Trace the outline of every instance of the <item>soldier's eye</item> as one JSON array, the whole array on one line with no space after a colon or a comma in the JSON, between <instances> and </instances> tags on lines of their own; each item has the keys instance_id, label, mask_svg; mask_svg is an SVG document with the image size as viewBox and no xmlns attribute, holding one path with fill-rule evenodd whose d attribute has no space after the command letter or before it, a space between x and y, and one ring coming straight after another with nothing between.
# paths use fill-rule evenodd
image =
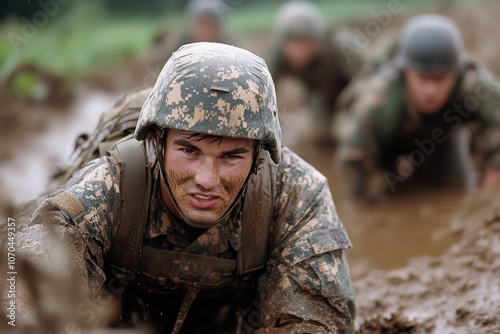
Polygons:
<instances>
[{"instance_id":1,"label":"soldier's eye","mask_svg":"<svg viewBox=\"0 0 500 334\"><path fill-rule=\"evenodd\" d=\"M242 157L238 155L230 154L226 154L228 155L224 155L223 158L228 159L241 159Z\"/></svg>"},{"instance_id":2,"label":"soldier's eye","mask_svg":"<svg viewBox=\"0 0 500 334\"><path fill-rule=\"evenodd\" d=\"M189 154L194 154L195 152L195 150L188 148L183 148L180 150L184 153Z\"/></svg>"}]
</instances>

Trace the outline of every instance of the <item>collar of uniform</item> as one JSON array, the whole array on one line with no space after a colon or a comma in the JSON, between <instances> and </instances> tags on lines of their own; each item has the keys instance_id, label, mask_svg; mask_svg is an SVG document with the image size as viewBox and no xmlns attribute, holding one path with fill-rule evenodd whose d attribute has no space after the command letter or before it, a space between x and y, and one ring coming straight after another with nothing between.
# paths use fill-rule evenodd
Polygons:
<instances>
[{"instance_id":1,"label":"collar of uniform","mask_svg":"<svg viewBox=\"0 0 500 334\"><path fill-rule=\"evenodd\" d=\"M232 248L237 251L240 247L241 243L241 226L240 222L241 212L241 203L238 203L230 214L228 219L212 227L194 241L186 250L186 252L195 254L206 255L212 255L214 256L225 252Z\"/></svg>"}]
</instances>

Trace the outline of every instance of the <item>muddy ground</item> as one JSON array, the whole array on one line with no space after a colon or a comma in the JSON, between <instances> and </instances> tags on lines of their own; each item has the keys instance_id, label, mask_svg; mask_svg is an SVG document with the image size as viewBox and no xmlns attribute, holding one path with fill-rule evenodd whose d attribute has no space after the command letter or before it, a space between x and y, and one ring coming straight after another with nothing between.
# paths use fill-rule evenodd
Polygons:
<instances>
[{"instance_id":1,"label":"muddy ground","mask_svg":"<svg viewBox=\"0 0 500 334\"><path fill-rule=\"evenodd\" d=\"M307 137L309 130L301 125L307 116L302 109L293 107L301 101L301 90L292 84L279 95L286 108L282 108L284 141L328 177L340 216L347 228L355 246L348 254L353 280L357 293L358 312L356 326L358 333L500 333L500 190L470 194L448 190L411 192L396 196L375 207L359 207L346 200L339 185L339 178L333 167L334 149L311 147L300 138ZM68 162L76 134L93 129L101 112L109 108L114 100L124 92L153 84L158 68L143 61L132 60L95 73L90 73L77 84L72 84L70 93L42 102L24 100L16 100L4 92L0 92L1 111L0 116L0 220L11 215L15 206L22 201L38 196L46 187L50 174ZM493 3L485 7L471 10L444 9L444 12L456 20L465 38L467 49L474 54L496 74L500 76L500 59L497 55L500 27L497 23L500 5ZM266 36L246 36L248 49L263 55ZM397 30L405 17L404 13L392 20L390 29ZM51 78L46 79L55 93L64 83L53 83ZM362 27L370 19L352 25Z\"/></svg>"}]
</instances>

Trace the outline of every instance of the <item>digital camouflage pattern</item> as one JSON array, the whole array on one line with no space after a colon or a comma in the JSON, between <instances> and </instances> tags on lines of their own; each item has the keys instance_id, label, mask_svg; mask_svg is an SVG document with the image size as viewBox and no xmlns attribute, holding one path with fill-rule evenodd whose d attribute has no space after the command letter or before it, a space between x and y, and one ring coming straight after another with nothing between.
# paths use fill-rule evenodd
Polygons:
<instances>
[{"instance_id":1,"label":"digital camouflage pattern","mask_svg":"<svg viewBox=\"0 0 500 334\"><path fill-rule=\"evenodd\" d=\"M396 158L402 154L406 154L406 162L399 160L400 168L407 162L413 165L413 169L424 170L429 166L429 174L434 177L436 182L443 181L450 185L468 186L467 182L475 182L473 174L475 166L472 164L471 153L480 161L479 170L500 166L500 92L498 83L491 73L472 62L467 63L451 96L441 111L431 116L422 115L404 102L404 83L401 71L390 61L381 66L370 78L354 83L356 89L349 89L350 97L344 99L347 103L342 108L348 110L349 117L342 125L344 132L339 151L339 155L346 179L346 184L354 197L365 198L372 195L377 196L391 187L392 192L410 176L398 169ZM424 161L420 163L417 156L424 155ZM429 149L422 148L422 142L427 143ZM435 149L430 150L431 146L430 141Z\"/></svg>"},{"instance_id":2,"label":"digital camouflage pattern","mask_svg":"<svg viewBox=\"0 0 500 334\"><path fill-rule=\"evenodd\" d=\"M351 333L355 312L353 291L343 250L351 247L349 239L336 213L326 179L288 149L284 149L276 181L278 191L275 204L275 218L271 227L271 250L265 272L258 277L258 288L254 297L259 296L264 326L272 328L290 323L306 322L319 333ZM118 163L104 157L95 161L82 171L78 181L63 191L48 197L37 210L30 222L23 226L19 232L22 247L30 243L30 238L23 238L23 234L33 236L32 229L43 230L54 224L80 242L68 244L82 281L95 295L105 283L106 256L111 244L123 202L120 189L120 168ZM240 244L240 215L235 211L228 220L211 228L195 241L190 243L184 226L167 212L157 188L151 204L150 216L157 219L148 222L146 234L150 243L166 250L228 258L235 254ZM68 207L68 203L75 208L75 212L68 212L59 207ZM160 181L156 172L157 177L153 181L157 186ZM293 326L286 329L291 333ZM193 268L183 268L189 272Z\"/></svg>"},{"instance_id":3,"label":"digital camouflage pattern","mask_svg":"<svg viewBox=\"0 0 500 334\"><path fill-rule=\"evenodd\" d=\"M143 140L152 128L167 128L232 137L252 139L263 141L265 150L268 150L273 160L278 163L281 144L281 132L277 114L277 104L273 81L265 63L261 58L243 49L218 43L193 43L182 47L170 58L161 72L153 90L143 107L135 134L138 140Z\"/></svg>"},{"instance_id":4,"label":"digital camouflage pattern","mask_svg":"<svg viewBox=\"0 0 500 334\"><path fill-rule=\"evenodd\" d=\"M232 74L233 80L244 88L222 86L231 80L217 82L209 81L206 93L224 97L208 99L211 103L224 102L225 95L238 100L244 95L250 102L245 104L242 112L245 122L260 127L255 132L248 130L238 134L268 141L270 152L280 162L272 181L275 187L274 203L267 203L274 207L269 240L270 248L265 270L254 274L255 284L250 295L258 316L256 322L254 313L242 318L242 325L247 331L257 329L256 333L351 333L355 314L354 294L344 253L352 245L336 212L326 178L287 148L279 149L279 133L269 131L279 124L272 118L258 119L258 96L262 96L261 104L273 118L273 96L256 91L251 79L258 73L268 75L267 70L250 69L241 59L254 58L249 64L262 67L263 63L258 58L227 47L214 45L200 45L200 52L210 64L213 53L204 53L209 49L233 50L217 57L221 63L233 56L233 63L224 68L214 67L222 77ZM111 155L96 159L81 169L60 189L45 197L28 223L23 224L18 233L19 246L28 258L34 253L39 257L51 253L50 233L40 233L55 227L73 260L79 281L95 297L102 288L115 294L116 288L107 269L107 255L116 232L120 215L126 202L123 197L123 164ZM209 229L194 241L189 239L187 226L172 215L163 202L160 191L160 172L152 142L148 140L146 146L148 165L152 172L152 190L144 241L146 246L166 251L234 260L241 243L242 204L238 203L223 221ZM165 125L186 126L206 126L205 118L184 120L168 118L166 103L174 110L183 106L168 99L168 93L183 99L187 96L183 85L178 85L176 90L166 89L163 99L151 94L144 108L158 102L159 113L150 115L151 109L145 109L141 125L143 129ZM187 55L194 46L187 46L178 52L165 68L175 65L184 70L188 62ZM179 278L193 276L197 270L176 261ZM139 92L127 98L123 108L138 104L137 99L144 99L144 92ZM190 325L189 314L206 313L215 307L211 303L208 309L197 310L196 301L189 310L186 324ZM33 230L46 240L37 240L37 247L32 246ZM226 88L230 92L210 92L210 85ZM215 125L220 122L232 125L230 117L213 120ZM33 305L25 303L19 313L33 311ZM167 78L176 77L176 70L162 72ZM245 70L251 71L250 78L242 79ZM124 285L137 286L142 282L125 282ZM160 80L157 88L165 88L165 80ZM138 130L138 137L146 134L147 130ZM249 187L244 198L253 195ZM235 124L241 126L244 122L240 118ZM59 292L55 288L51 293L57 297ZM149 123L149 115L158 123ZM266 131L278 137L265 136ZM221 108L223 116L229 109ZM28 300L33 297L27 294L23 297ZM168 300L168 295L163 295L162 300ZM234 284L235 280L228 280L228 284ZM275 164L268 158L267 164ZM150 309L151 313L162 311Z\"/></svg>"}]
</instances>

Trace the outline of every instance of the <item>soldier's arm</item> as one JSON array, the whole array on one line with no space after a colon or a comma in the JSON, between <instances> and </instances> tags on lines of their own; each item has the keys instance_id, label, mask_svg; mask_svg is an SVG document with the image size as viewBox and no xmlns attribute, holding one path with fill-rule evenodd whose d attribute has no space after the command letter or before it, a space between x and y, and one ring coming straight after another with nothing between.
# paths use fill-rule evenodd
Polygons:
<instances>
[{"instance_id":1,"label":"soldier's arm","mask_svg":"<svg viewBox=\"0 0 500 334\"><path fill-rule=\"evenodd\" d=\"M62 323L88 316L80 313L85 312L85 305L89 306L88 300L97 296L105 280L104 267L104 259L112 237L114 220L117 216L119 192L117 174L109 158L99 158L76 173L63 188L48 196L35 211L30 221L22 224L17 234L17 250L19 257L23 259L23 265L19 272L17 302L18 312L23 318L19 322L33 323L40 327L46 320ZM87 321L86 326L93 325ZM92 321L98 319L97 314Z\"/></svg>"},{"instance_id":2,"label":"soldier's arm","mask_svg":"<svg viewBox=\"0 0 500 334\"><path fill-rule=\"evenodd\" d=\"M482 127L480 135L481 137L479 150L484 159L483 176L482 186L486 187L495 186L500 186L500 80L484 69L478 70L478 78L473 88L470 92L471 99L477 98L479 102L479 110L478 114Z\"/></svg>"},{"instance_id":3,"label":"soldier's arm","mask_svg":"<svg viewBox=\"0 0 500 334\"><path fill-rule=\"evenodd\" d=\"M282 187L275 204L276 225L271 229L272 241L274 245L265 274L259 279L259 287L264 325L257 333L351 333L355 314L354 294L344 253L345 249L350 248L350 242L335 210L326 179L316 172L301 173L291 169L284 169L280 183ZM292 159L290 163L302 165L299 160Z\"/></svg>"},{"instance_id":4,"label":"soldier's arm","mask_svg":"<svg viewBox=\"0 0 500 334\"><path fill-rule=\"evenodd\" d=\"M354 199L367 199L376 200L386 188L383 179L383 173L378 163L378 157L380 150L380 139L379 135L383 103L382 99L382 95L377 88L366 87L359 96L357 96L351 105L350 110L346 111L346 117L341 120L342 124L338 128L344 132L340 137L337 158L345 189L350 197Z\"/></svg>"}]
</instances>

